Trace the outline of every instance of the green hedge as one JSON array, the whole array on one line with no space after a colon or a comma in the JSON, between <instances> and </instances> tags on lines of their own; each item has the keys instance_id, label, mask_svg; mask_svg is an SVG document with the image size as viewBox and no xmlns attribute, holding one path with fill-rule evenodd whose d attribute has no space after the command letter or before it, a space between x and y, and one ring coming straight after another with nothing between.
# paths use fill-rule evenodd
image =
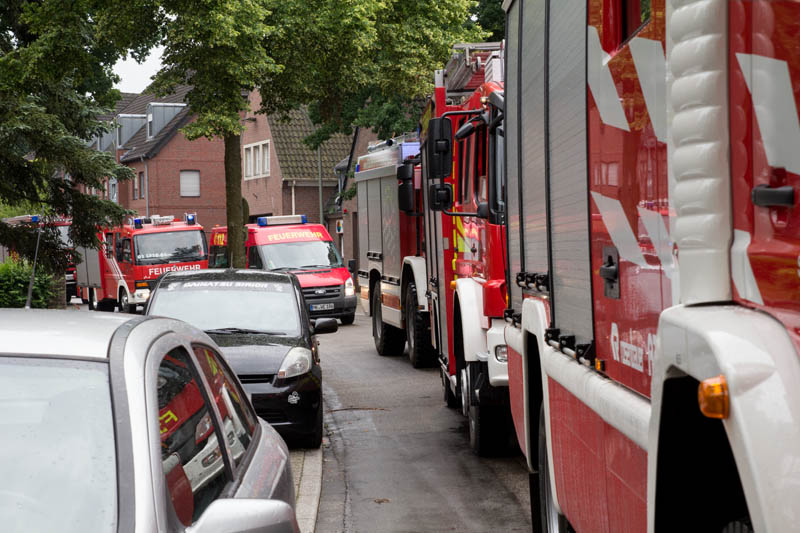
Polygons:
<instances>
[{"instance_id":1,"label":"green hedge","mask_svg":"<svg viewBox=\"0 0 800 533\"><path fill-rule=\"evenodd\" d=\"M5 308L9 307L22 309L25 305L31 272L31 266L26 262L12 259L8 259L4 263L0 263L0 307ZM33 290L31 306L35 308L47 308L49 301L54 297L54 278L50 275L37 267Z\"/></svg>"}]
</instances>

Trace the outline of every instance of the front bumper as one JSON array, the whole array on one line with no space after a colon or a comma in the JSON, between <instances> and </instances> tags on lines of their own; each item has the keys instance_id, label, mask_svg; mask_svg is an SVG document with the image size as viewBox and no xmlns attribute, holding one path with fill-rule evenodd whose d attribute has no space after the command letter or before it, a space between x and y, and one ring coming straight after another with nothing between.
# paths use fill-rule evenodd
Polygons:
<instances>
[{"instance_id":1,"label":"front bumper","mask_svg":"<svg viewBox=\"0 0 800 533\"><path fill-rule=\"evenodd\" d=\"M247 376L241 376L245 392L250 396L252 404L258 416L270 424L284 438L294 438L308 436L315 432L319 411L322 407L321 368L315 365L311 372L288 380L282 380L275 377L269 382L247 383Z\"/></svg>"}]
</instances>

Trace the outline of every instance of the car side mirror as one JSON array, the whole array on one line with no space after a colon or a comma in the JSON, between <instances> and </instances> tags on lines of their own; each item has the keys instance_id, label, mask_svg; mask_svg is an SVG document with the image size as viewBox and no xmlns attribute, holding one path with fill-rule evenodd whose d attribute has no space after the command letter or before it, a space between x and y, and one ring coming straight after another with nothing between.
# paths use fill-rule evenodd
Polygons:
<instances>
[{"instance_id":1,"label":"car side mirror","mask_svg":"<svg viewBox=\"0 0 800 533\"><path fill-rule=\"evenodd\" d=\"M315 335L322 334L335 333L338 329L338 324L335 318L319 318L314 321L312 328L312 334Z\"/></svg>"},{"instance_id":2,"label":"car side mirror","mask_svg":"<svg viewBox=\"0 0 800 533\"><path fill-rule=\"evenodd\" d=\"M452 207L454 195L452 185L447 183L439 183L430 185L429 190L429 208L434 211L444 211L448 210Z\"/></svg>"},{"instance_id":3,"label":"car side mirror","mask_svg":"<svg viewBox=\"0 0 800 533\"><path fill-rule=\"evenodd\" d=\"M291 506L285 502L278 500L250 499L217 499L202 514L195 524L186 529L186 533L242 533L256 531L267 533L299 533L299 529L294 512Z\"/></svg>"},{"instance_id":4,"label":"car side mirror","mask_svg":"<svg viewBox=\"0 0 800 533\"><path fill-rule=\"evenodd\" d=\"M429 166L427 174L428 179L442 179L450 175L452 171L453 146L452 123L447 117L430 119L428 126L428 134L425 146L427 163Z\"/></svg>"},{"instance_id":5,"label":"car side mirror","mask_svg":"<svg viewBox=\"0 0 800 533\"><path fill-rule=\"evenodd\" d=\"M351 274L355 274L356 270L357 263L356 259L349 259L347 265L348 270Z\"/></svg>"}]
</instances>

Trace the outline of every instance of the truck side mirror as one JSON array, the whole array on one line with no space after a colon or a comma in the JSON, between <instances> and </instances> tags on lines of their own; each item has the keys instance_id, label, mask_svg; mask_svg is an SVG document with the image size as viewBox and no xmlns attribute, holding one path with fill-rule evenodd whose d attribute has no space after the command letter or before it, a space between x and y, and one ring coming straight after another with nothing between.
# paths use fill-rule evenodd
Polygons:
<instances>
[{"instance_id":1,"label":"truck side mirror","mask_svg":"<svg viewBox=\"0 0 800 533\"><path fill-rule=\"evenodd\" d=\"M444 211L448 210L452 207L454 195L452 185L447 183L430 184L429 191L430 209L434 211Z\"/></svg>"},{"instance_id":2,"label":"truck side mirror","mask_svg":"<svg viewBox=\"0 0 800 533\"><path fill-rule=\"evenodd\" d=\"M398 185L398 206L401 211L412 214L415 210L414 191L414 183L413 179L414 173L414 167L412 163L406 163L398 167L397 173Z\"/></svg>"},{"instance_id":3,"label":"truck side mirror","mask_svg":"<svg viewBox=\"0 0 800 533\"><path fill-rule=\"evenodd\" d=\"M477 217L483 219L488 219L490 215L490 211L488 202L483 202L477 205Z\"/></svg>"},{"instance_id":4,"label":"truck side mirror","mask_svg":"<svg viewBox=\"0 0 800 533\"><path fill-rule=\"evenodd\" d=\"M355 274L357 264L356 259L349 259L348 262L348 270L351 274Z\"/></svg>"},{"instance_id":5,"label":"truck side mirror","mask_svg":"<svg viewBox=\"0 0 800 533\"><path fill-rule=\"evenodd\" d=\"M452 124L448 118L434 118L429 121L428 130L428 137L426 143L426 158L429 166L427 175L429 179L442 179L450 175L452 171L453 146Z\"/></svg>"}]
</instances>

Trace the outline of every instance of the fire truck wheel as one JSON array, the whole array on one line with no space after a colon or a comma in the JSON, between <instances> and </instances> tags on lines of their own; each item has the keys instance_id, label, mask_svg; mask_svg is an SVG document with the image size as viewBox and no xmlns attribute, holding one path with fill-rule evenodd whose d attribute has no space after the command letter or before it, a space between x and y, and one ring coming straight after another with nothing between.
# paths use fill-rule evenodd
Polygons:
<instances>
[{"instance_id":1,"label":"fire truck wheel","mask_svg":"<svg viewBox=\"0 0 800 533\"><path fill-rule=\"evenodd\" d=\"M405 344L405 336L403 331L382 321L381 302L379 290L373 290L373 316L372 314L374 344L379 355L397 355L402 354Z\"/></svg>"},{"instance_id":2,"label":"fire truck wheel","mask_svg":"<svg viewBox=\"0 0 800 533\"><path fill-rule=\"evenodd\" d=\"M91 288L89 290L89 295L88 302L89 310L96 311L98 310L98 304L97 295L95 289Z\"/></svg>"},{"instance_id":3,"label":"fire truck wheel","mask_svg":"<svg viewBox=\"0 0 800 533\"><path fill-rule=\"evenodd\" d=\"M128 295L125 290L121 290L119 294L118 305L119 309L121 313L135 313L136 309L136 304L130 304Z\"/></svg>"},{"instance_id":4,"label":"fire truck wheel","mask_svg":"<svg viewBox=\"0 0 800 533\"><path fill-rule=\"evenodd\" d=\"M542 527L542 531L546 533L566 533L572 530L564 516L559 513L555 506L551 489L550 476L547 451L546 430L544 414L544 407L542 403L540 408L539 419L538 458L540 511ZM536 521L536 516L531 518Z\"/></svg>"},{"instance_id":5,"label":"fire truck wheel","mask_svg":"<svg viewBox=\"0 0 800 533\"><path fill-rule=\"evenodd\" d=\"M406 287L404 298L404 318L406 330L406 337L408 348L409 358L413 367L418 368L426 366L430 363L432 349L431 345L429 325L425 319L425 314L418 311L418 305L417 292L414 281L410 281Z\"/></svg>"},{"instance_id":6,"label":"fire truck wheel","mask_svg":"<svg viewBox=\"0 0 800 533\"><path fill-rule=\"evenodd\" d=\"M447 406L454 409L460 407L460 402L457 396L451 390L449 382L449 378L443 370L440 373L442 381L443 389L443 398Z\"/></svg>"}]
</instances>

